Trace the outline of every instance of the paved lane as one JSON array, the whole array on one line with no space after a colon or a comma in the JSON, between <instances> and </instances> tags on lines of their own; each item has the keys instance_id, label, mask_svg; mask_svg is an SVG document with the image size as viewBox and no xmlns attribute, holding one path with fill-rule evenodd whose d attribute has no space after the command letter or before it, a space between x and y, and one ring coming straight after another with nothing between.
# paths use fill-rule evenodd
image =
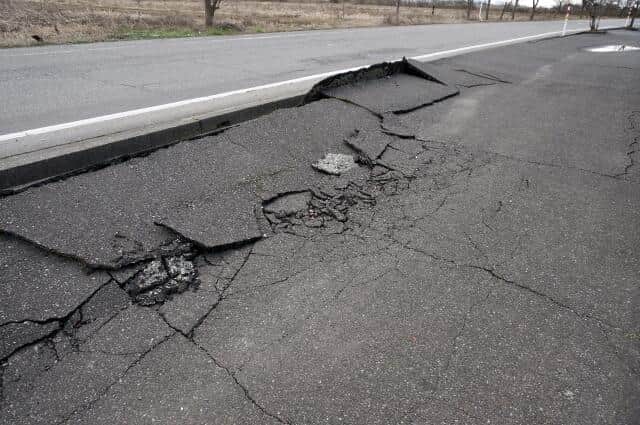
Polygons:
<instances>
[{"instance_id":1,"label":"paved lane","mask_svg":"<svg viewBox=\"0 0 640 425\"><path fill-rule=\"evenodd\" d=\"M223 92L349 67L405 56L414 56L442 50L560 30L563 22L548 22L463 24L335 30L224 37L132 41L0 50L0 135L8 133ZM586 21L571 23L569 28L586 28ZM607 25L620 23L607 20Z\"/></svg>"}]
</instances>

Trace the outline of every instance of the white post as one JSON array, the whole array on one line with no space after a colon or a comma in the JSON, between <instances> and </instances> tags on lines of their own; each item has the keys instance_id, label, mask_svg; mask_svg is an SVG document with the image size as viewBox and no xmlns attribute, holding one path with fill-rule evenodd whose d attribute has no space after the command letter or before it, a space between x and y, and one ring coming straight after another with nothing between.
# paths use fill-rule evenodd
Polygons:
<instances>
[{"instance_id":1,"label":"white post","mask_svg":"<svg viewBox=\"0 0 640 425\"><path fill-rule=\"evenodd\" d=\"M571 8L570 4L567 8L567 12L566 14L562 32L562 33L563 38L566 34L566 31L570 13Z\"/></svg>"},{"instance_id":2,"label":"white post","mask_svg":"<svg viewBox=\"0 0 640 425\"><path fill-rule=\"evenodd\" d=\"M479 21L482 21L482 4L483 4L481 0L480 5L478 16Z\"/></svg>"}]
</instances>

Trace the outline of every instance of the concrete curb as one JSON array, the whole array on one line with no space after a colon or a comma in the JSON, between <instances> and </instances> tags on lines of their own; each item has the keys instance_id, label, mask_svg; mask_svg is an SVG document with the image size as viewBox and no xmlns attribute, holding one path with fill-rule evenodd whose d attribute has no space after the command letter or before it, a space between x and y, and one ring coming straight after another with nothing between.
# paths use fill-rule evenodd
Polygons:
<instances>
[{"instance_id":1,"label":"concrete curb","mask_svg":"<svg viewBox=\"0 0 640 425\"><path fill-rule=\"evenodd\" d=\"M304 96L300 95L269 102L221 114L216 113L193 118L187 122L172 122L161 125L102 136L67 145L57 146L13 157L0 161L0 194L5 195L19 192L29 187L59 179L91 169L97 169L122 160L190 139L213 134L238 123L256 118L282 108L297 106L302 103Z\"/></svg>"}]
</instances>

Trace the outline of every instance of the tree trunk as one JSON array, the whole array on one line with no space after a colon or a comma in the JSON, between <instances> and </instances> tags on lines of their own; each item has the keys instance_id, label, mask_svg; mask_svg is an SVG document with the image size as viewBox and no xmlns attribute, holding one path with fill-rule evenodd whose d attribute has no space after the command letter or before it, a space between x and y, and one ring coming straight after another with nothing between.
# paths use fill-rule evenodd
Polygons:
<instances>
[{"instance_id":1,"label":"tree trunk","mask_svg":"<svg viewBox=\"0 0 640 425\"><path fill-rule=\"evenodd\" d=\"M400 25L400 0L396 0L396 25Z\"/></svg>"},{"instance_id":2,"label":"tree trunk","mask_svg":"<svg viewBox=\"0 0 640 425\"><path fill-rule=\"evenodd\" d=\"M485 13L485 20L487 21L489 20L489 16L491 4L491 0L488 0L487 3L487 5Z\"/></svg>"},{"instance_id":3,"label":"tree trunk","mask_svg":"<svg viewBox=\"0 0 640 425\"><path fill-rule=\"evenodd\" d=\"M597 29L598 8L598 4L593 4L591 8L590 15L590 30L592 31L596 31Z\"/></svg>"},{"instance_id":4,"label":"tree trunk","mask_svg":"<svg viewBox=\"0 0 640 425\"><path fill-rule=\"evenodd\" d=\"M509 2L510 3L505 2L503 5L503 8L499 19L502 21L507 8L511 3Z\"/></svg>"},{"instance_id":5,"label":"tree trunk","mask_svg":"<svg viewBox=\"0 0 640 425\"><path fill-rule=\"evenodd\" d=\"M636 2L635 7L635 9L632 15L628 28L633 28L635 20L638 14L638 10L640 6L640 2Z\"/></svg>"},{"instance_id":6,"label":"tree trunk","mask_svg":"<svg viewBox=\"0 0 640 425\"><path fill-rule=\"evenodd\" d=\"M511 19L512 21L515 20L515 15L519 2L519 0L515 0L515 3L512 9L512 14Z\"/></svg>"},{"instance_id":7,"label":"tree trunk","mask_svg":"<svg viewBox=\"0 0 640 425\"><path fill-rule=\"evenodd\" d=\"M530 16L530 21L533 21L534 19L536 8L539 0L538 1L534 0L532 0L532 8Z\"/></svg>"},{"instance_id":8,"label":"tree trunk","mask_svg":"<svg viewBox=\"0 0 640 425\"><path fill-rule=\"evenodd\" d=\"M466 19L470 21L471 9L473 5L473 0L467 0L467 12Z\"/></svg>"},{"instance_id":9,"label":"tree trunk","mask_svg":"<svg viewBox=\"0 0 640 425\"><path fill-rule=\"evenodd\" d=\"M432 12L431 10L432 17L435 13L435 0L432 0Z\"/></svg>"},{"instance_id":10,"label":"tree trunk","mask_svg":"<svg viewBox=\"0 0 640 425\"><path fill-rule=\"evenodd\" d=\"M204 0L205 14L205 26L208 27L212 27L213 25L213 21L215 10L215 6L212 0Z\"/></svg>"}]
</instances>

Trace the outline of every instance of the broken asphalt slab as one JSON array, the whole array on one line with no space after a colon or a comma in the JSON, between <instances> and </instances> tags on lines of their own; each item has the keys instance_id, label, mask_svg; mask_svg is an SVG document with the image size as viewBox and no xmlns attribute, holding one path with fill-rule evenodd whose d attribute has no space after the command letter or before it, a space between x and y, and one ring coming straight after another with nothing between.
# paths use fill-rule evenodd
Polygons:
<instances>
[{"instance_id":1,"label":"broken asphalt slab","mask_svg":"<svg viewBox=\"0 0 640 425\"><path fill-rule=\"evenodd\" d=\"M391 113L400 113L430 105L456 95L460 92L457 88L442 81L442 77L433 75L416 61L404 59L400 62L379 64L363 70L359 70L330 78L317 84L310 92L307 98L321 97L336 98L366 109L379 116Z\"/></svg>"},{"instance_id":2,"label":"broken asphalt slab","mask_svg":"<svg viewBox=\"0 0 640 425\"><path fill-rule=\"evenodd\" d=\"M298 108L282 110L250 122L214 137L185 142L126 162L3 198L0 202L0 227L60 254L78 259L91 266L113 269L160 255L178 253L184 251L184 243L176 242L177 236L206 248L215 248L252 241L262 236L255 213L256 205L281 193L305 189L327 177L311 170L311 164L327 153L350 153L342 141L357 128L372 129L378 127L378 120L363 109L335 100L323 100ZM71 203L76 206L72 211L67 208Z\"/></svg>"},{"instance_id":3,"label":"broken asphalt slab","mask_svg":"<svg viewBox=\"0 0 640 425\"><path fill-rule=\"evenodd\" d=\"M482 52L443 61L394 77L387 64L374 69L378 83L359 79L363 74L335 77L320 88L348 93L344 100L319 96L303 107L281 110L210 137L184 142L139 158L0 198L4 290L0 406L0 424L69 423L363 423L635 423L640 419L639 258L640 195L637 177L637 92L640 58L635 52L605 56L583 50L597 43L612 44L638 36L618 32L595 36L578 36ZM339 176L317 171L311 166L329 153L356 158L355 167ZM439 101L423 89L433 84L461 93ZM412 84L421 95L400 99ZM598 112L585 100L598 98Z\"/></svg>"},{"instance_id":4,"label":"broken asphalt slab","mask_svg":"<svg viewBox=\"0 0 640 425\"><path fill-rule=\"evenodd\" d=\"M350 85L323 90L322 94L327 97L340 99L363 107L379 115L393 112L397 113L404 112L426 106L458 94L458 90L449 86L420 78L412 75L402 74L395 74L381 79L367 80Z\"/></svg>"}]
</instances>

